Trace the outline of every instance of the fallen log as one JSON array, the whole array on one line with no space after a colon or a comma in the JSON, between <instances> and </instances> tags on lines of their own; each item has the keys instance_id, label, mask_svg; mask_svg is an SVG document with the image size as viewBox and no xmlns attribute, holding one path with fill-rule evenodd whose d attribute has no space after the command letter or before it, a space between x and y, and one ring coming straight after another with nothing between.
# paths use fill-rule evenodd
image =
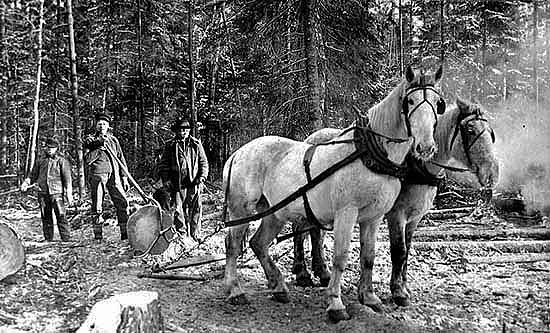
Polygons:
<instances>
[{"instance_id":1,"label":"fallen log","mask_svg":"<svg viewBox=\"0 0 550 333\"><path fill-rule=\"evenodd\" d=\"M171 264L162 269L164 270L172 270L182 268L192 267L219 261L227 259L226 258L225 254L216 254L212 255L206 255L193 257L189 258L185 258Z\"/></svg>"},{"instance_id":2,"label":"fallen log","mask_svg":"<svg viewBox=\"0 0 550 333\"><path fill-rule=\"evenodd\" d=\"M542 240L550 240L550 228L540 227L535 228L521 228L499 229L464 228L448 230L424 230L420 228L415 232L414 237L415 240L423 241L440 240L470 240L485 239L487 240L501 238L528 238Z\"/></svg>"},{"instance_id":3,"label":"fallen log","mask_svg":"<svg viewBox=\"0 0 550 333\"><path fill-rule=\"evenodd\" d=\"M141 273L136 276L139 278L149 278L153 279L172 280L178 280L199 281L207 281L207 278L201 276L193 275L168 274L163 274L145 273Z\"/></svg>"},{"instance_id":4,"label":"fallen log","mask_svg":"<svg viewBox=\"0 0 550 333\"><path fill-rule=\"evenodd\" d=\"M454 208L441 209L433 210L435 209L429 210L428 210L427 214L437 214L456 213L468 213L477 207L474 205L471 206L467 206Z\"/></svg>"},{"instance_id":5,"label":"fallen log","mask_svg":"<svg viewBox=\"0 0 550 333\"><path fill-rule=\"evenodd\" d=\"M418 252L439 250L440 249L470 249L476 251L495 251L503 253L550 253L550 241L531 240L527 241L460 241L420 242L412 242L412 249Z\"/></svg>"},{"instance_id":6,"label":"fallen log","mask_svg":"<svg viewBox=\"0 0 550 333\"><path fill-rule=\"evenodd\" d=\"M134 332L151 333L164 332L164 328L160 308L158 292L140 291L116 295L95 304L92 308L90 313L82 325L76 333L97 332L130 333Z\"/></svg>"},{"instance_id":7,"label":"fallen log","mask_svg":"<svg viewBox=\"0 0 550 333\"><path fill-rule=\"evenodd\" d=\"M507 263L525 263L543 261L550 261L550 253L530 253L528 254L519 254L499 256L483 257L466 257L465 261L470 264L484 264Z\"/></svg>"}]
</instances>

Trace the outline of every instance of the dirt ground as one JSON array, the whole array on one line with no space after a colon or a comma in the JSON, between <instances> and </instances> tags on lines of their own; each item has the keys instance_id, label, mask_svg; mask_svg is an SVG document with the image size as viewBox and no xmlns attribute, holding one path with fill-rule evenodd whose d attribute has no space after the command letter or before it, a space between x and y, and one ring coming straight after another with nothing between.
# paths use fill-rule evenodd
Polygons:
<instances>
[{"instance_id":1,"label":"dirt ground","mask_svg":"<svg viewBox=\"0 0 550 333\"><path fill-rule=\"evenodd\" d=\"M327 304L323 288L302 288L297 286L291 273L292 243L288 241L272 246L272 252L289 285L291 301L284 305L270 299L262 269L250 250L243 257L239 270L241 281L249 294L250 305L234 306L225 301L223 289L223 262L178 270L169 273L206 277L206 281L175 281L137 278L138 274L148 270L146 261L134 257L128 243L119 241L118 227L113 223L105 228L106 239L101 242L93 241L91 227L85 222L80 229L72 231L76 242L42 242L39 211L26 209L14 203L5 203L0 212L1 221L13 227L22 238L26 251L26 264L21 271L0 284L0 333L12 330L27 332L73 332L80 326L95 303L115 294L140 290L157 291L161 298L161 308L167 332L420 332L435 331L460 332L550 332L550 263L546 261L529 263L481 264L476 265L465 262L464 257L504 255L500 249L481 249L467 242L460 246L413 249L409 265L409 286L412 291L411 306L398 308L390 299L389 282L391 266L385 225L380 229L373 287L386 306L382 315L358 304L356 285L359 274L359 243L354 242L342 286L344 298L353 319L335 324L328 322L325 311ZM510 228L517 226L486 209L459 219L437 221L428 219L421 224L425 228L448 230L467 227L483 229ZM193 254L223 253L223 231L215 235ZM206 215L220 209L220 191L206 195ZM205 220L203 234L209 234L216 228L216 220ZM332 238L329 234L326 244L327 256L331 255Z\"/></svg>"}]
</instances>

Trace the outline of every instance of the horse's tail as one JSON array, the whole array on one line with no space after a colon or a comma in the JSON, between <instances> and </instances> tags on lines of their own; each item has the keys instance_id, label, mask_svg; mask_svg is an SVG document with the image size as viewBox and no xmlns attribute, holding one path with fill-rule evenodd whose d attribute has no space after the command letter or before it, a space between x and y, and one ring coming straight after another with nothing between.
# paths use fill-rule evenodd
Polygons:
<instances>
[{"instance_id":1,"label":"horse's tail","mask_svg":"<svg viewBox=\"0 0 550 333\"><path fill-rule=\"evenodd\" d=\"M227 211L228 207L227 205L229 194L232 169L233 162L234 160L235 155L234 153L231 157L229 162L227 175L226 186L224 195L224 199L222 215L222 221L225 223L227 220Z\"/></svg>"}]
</instances>

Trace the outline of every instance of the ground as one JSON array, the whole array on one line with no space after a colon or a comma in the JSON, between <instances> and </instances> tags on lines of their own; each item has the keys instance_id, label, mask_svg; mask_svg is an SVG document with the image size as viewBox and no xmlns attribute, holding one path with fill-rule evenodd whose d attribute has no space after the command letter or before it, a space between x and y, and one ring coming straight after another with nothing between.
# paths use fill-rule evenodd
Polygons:
<instances>
[{"instance_id":1,"label":"ground","mask_svg":"<svg viewBox=\"0 0 550 333\"><path fill-rule=\"evenodd\" d=\"M206 281L175 281L138 278L138 274L148 270L147 261L135 257L127 242L119 240L118 227L113 223L105 228L105 241L93 241L91 227L86 223L72 233L76 242L42 242L39 213L13 197L0 211L1 221L13 227L21 237L26 250L26 264L17 274L0 283L0 333L11 329L26 332L73 332L80 326L95 303L114 294L142 290L157 291L160 295L162 312L167 332L382 332L422 332L431 331L478 332L550 332L550 263L546 261L528 263L470 264L463 258L481 256L499 256L503 250L487 248L481 250L468 241L451 247L420 247L411 253L409 276L412 299L409 307L398 307L390 300L389 281L391 266L385 225L380 229L374 277L374 289L384 303L385 311L382 315L358 304L356 286L359 274L359 243L354 242L342 286L345 301L352 316L351 320L334 324L327 321L325 292L322 288L302 288L297 286L290 271L292 259L292 242L286 241L272 246L272 252L289 285L291 301L284 305L270 299L262 269L250 250L243 257L239 271L243 285L249 294L250 305L234 306L226 302L223 287L223 262L177 270L169 273L204 277ZM421 226L427 230L484 229L512 228L518 226L498 216L482 203L476 210L466 216L450 220L425 220ZM206 207L205 216L215 216L220 209L222 192L212 186L205 196ZM223 253L223 230L210 238L194 254ZM218 222L214 219L204 220L204 235L212 233ZM327 255L331 254L332 237L328 236Z\"/></svg>"}]
</instances>

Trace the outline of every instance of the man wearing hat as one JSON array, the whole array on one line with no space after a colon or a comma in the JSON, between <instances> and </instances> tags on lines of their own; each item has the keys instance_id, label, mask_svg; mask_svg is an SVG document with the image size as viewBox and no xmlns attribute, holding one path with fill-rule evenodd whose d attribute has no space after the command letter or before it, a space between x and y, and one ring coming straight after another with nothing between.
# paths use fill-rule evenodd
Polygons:
<instances>
[{"instance_id":1,"label":"man wearing hat","mask_svg":"<svg viewBox=\"0 0 550 333\"><path fill-rule=\"evenodd\" d=\"M30 185L36 183L38 186L38 190L44 237L46 241L52 241L54 236L54 230L52 210L55 214L58 228L61 240L66 241L70 241L70 231L65 214L65 197L68 205L72 205L73 199L72 190L71 167L68 161L58 153L59 143L55 138L51 137L46 139L44 151L44 156L37 161L32 170L28 178L26 178L21 186L21 191L26 192Z\"/></svg>"},{"instance_id":2,"label":"man wearing hat","mask_svg":"<svg viewBox=\"0 0 550 333\"><path fill-rule=\"evenodd\" d=\"M165 188L170 194L172 203L176 210L174 218L174 223L177 229L197 240L200 232L200 219L202 211L202 205L200 197L201 185L208 175L209 168L204 149L200 141L196 138L190 136L190 125L188 121L184 119L177 119L170 128L175 133L175 137L166 144L160 161L158 166L159 174Z\"/></svg>"},{"instance_id":3,"label":"man wearing hat","mask_svg":"<svg viewBox=\"0 0 550 333\"><path fill-rule=\"evenodd\" d=\"M84 140L85 156L84 155L87 179L91 191L92 203L92 209L94 216L93 232L95 240L100 240L103 238L102 229L104 221L102 215L105 192L108 191L115 207L122 240L127 239L128 203L125 192L128 188L128 180L126 174L123 173L122 167L127 170L126 162L119 142L117 138L109 132L110 117L103 113L98 113L95 118L96 122L96 132L92 135L87 136Z\"/></svg>"}]
</instances>

